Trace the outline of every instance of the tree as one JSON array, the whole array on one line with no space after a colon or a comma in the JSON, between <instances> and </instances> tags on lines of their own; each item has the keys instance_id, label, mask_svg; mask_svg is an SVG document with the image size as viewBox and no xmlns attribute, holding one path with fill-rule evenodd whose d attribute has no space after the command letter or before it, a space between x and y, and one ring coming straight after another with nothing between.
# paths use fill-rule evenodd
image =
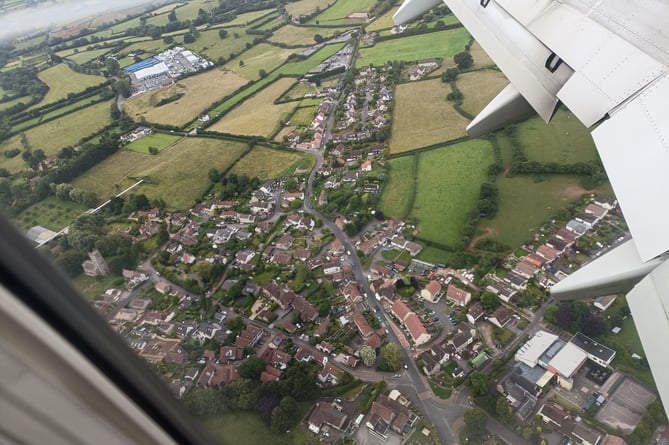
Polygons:
<instances>
[{"instance_id":1,"label":"tree","mask_svg":"<svg viewBox=\"0 0 669 445\"><path fill-rule=\"evenodd\" d=\"M119 65L118 61L113 58L109 57L107 57L105 61L105 64L106 68L110 75L114 76L117 75L120 69L120 65Z\"/></svg>"},{"instance_id":2,"label":"tree","mask_svg":"<svg viewBox=\"0 0 669 445\"><path fill-rule=\"evenodd\" d=\"M295 426L298 420L296 413L298 412L298 408L296 400L289 396L285 396L281 401L278 406L273 409L272 412L270 424L270 429L275 433L283 433Z\"/></svg>"},{"instance_id":3,"label":"tree","mask_svg":"<svg viewBox=\"0 0 669 445\"><path fill-rule=\"evenodd\" d=\"M446 83L456 80L457 77L459 73L459 69L457 68L449 68L441 75L441 80Z\"/></svg>"},{"instance_id":4,"label":"tree","mask_svg":"<svg viewBox=\"0 0 669 445\"><path fill-rule=\"evenodd\" d=\"M173 22L177 21L177 17L175 11L171 11L167 16L169 22Z\"/></svg>"},{"instance_id":5,"label":"tree","mask_svg":"<svg viewBox=\"0 0 669 445\"><path fill-rule=\"evenodd\" d=\"M489 378L487 375L480 373L472 373L467 381L467 385L473 395L478 396L482 396L488 394Z\"/></svg>"},{"instance_id":6,"label":"tree","mask_svg":"<svg viewBox=\"0 0 669 445\"><path fill-rule=\"evenodd\" d=\"M499 305L499 301L497 297L494 293L490 292L484 292L481 296L481 304L485 310L491 312L495 310Z\"/></svg>"},{"instance_id":7,"label":"tree","mask_svg":"<svg viewBox=\"0 0 669 445\"><path fill-rule=\"evenodd\" d=\"M184 44L187 44L194 43L196 40L195 36L191 33L190 32L185 34L184 35L183 40Z\"/></svg>"},{"instance_id":8,"label":"tree","mask_svg":"<svg viewBox=\"0 0 669 445\"><path fill-rule=\"evenodd\" d=\"M247 359L239 366L238 371L240 377L249 379L255 381L259 380L261 374L265 368L266 364L262 359L256 356L252 356Z\"/></svg>"},{"instance_id":9,"label":"tree","mask_svg":"<svg viewBox=\"0 0 669 445\"><path fill-rule=\"evenodd\" d=\"M259 77L262 78L266 77L267 75L267 74L266 70L262 69L260 69L259 72Z\"/></svg>"},{"instance_id":10,"label":"tree","mask_svg":"<svg viewBox=\"0 0 669 445\"><path fill-rule=\"evenodd\" d=\"M319 34L315 34L314 37L314 41L317 43L322 43L324 40L323 36Z\"/></svg>"},{"instance_id":11,"label":"tree","mask_svg":"<svg viewBox=\"0 0 669 445\"><path fill-rule=\"evenodd\" d=\"M482 409L472 409L464 413L465 431L466 438L472 439L472 441L479 441L483 437L486 432L487 415Z\"/></svg>"},{"instance_id":12,"label":"tree","mask_svg":"<svg viewBox=\"0 0 669 445\"><path fill-rule=\"evenodd\" d=\"M496 413L502 420L506 421L511 418L512 412L510 405L504 397L498 397L496 404Z\"/></svg>"},{"instance_id":13,"label":"tree","mask_svg":"<svg viewBox=\"0 0 669 445\"><path fill-rule=\"evenodd\" d=\"M239 62L239 67L243 67L244 66L244 62L245 61L241 60Z\"/></svg>"},{"instance_id":14,"label":"tree","mask_svg":"<svg viewBox=\"0 0 669 445\"><path fill-rule=\"evenodd\" d=\"M385 371L389 371L393 372L398 370L401 368L403 361L403 355L401 347L398 345L393 343L389 343L381 348L381 353L380 351L381 359L380 370Z\"/></svg>"},{"instance_id":15,"label":"tree","mask_svg":"<svg viewBox=\"0 0 669 445\"><path fill-rule=\"evenodd\" d=\"M454 56L453 60L457 65L460 70L466 69L470 68L473 64L473 57L467 52L460 52Z\"/></svg>"},{"instance_id":16,"label":"tree","mask_svg":"<svg viewBox=\"0 0 669 445\"><path fill-rule=\"evenodd\" d=\"M220 29L218 33L220 39L223 39L227 38L229 34L227 30L223 29Z\"/></svg>"},{"instance_id":17,"label":"tree","mask_svg":"<svg viewBox=\"0 0 669 445\"><path fill-rule=\"evenodd\" d=\"M148 149L149 153L149 154L154 155L158 154L159 151L157 147L150 146Z\"/></svg>"},{"instance_id":18,"label":"tree","mask_svg":"<svg viewBox=\"0 0 669 445\"><path fill-rule=\"evenodd\" d=\"M163 42L168 45L173 43L174 41L173 37L171 36L167 36L163 38Z\"/></svg>"},{"instance_id":19,"label":"tree","mask_svg":"<svg viewBox=\"0 0 669 445\"><path fill-rule=\"evenodd\" d=\"M366 366L370 367L375 363L376 359L376 351L371 346L365 345L360 351L360 356L363 362Z\"/></svg>"},{"instance_id":20,"label":"tree","mask_svg":"<svg viewBox=\"0 0 669 445\"><path fill-rule=\"evenodd\" d=\"M126 98L130 96L132 92L131 89L129 80L125 79L122 79L117 81L113 84L113 88L116 93L121 95Z\"/></svg>"}]
</instances>

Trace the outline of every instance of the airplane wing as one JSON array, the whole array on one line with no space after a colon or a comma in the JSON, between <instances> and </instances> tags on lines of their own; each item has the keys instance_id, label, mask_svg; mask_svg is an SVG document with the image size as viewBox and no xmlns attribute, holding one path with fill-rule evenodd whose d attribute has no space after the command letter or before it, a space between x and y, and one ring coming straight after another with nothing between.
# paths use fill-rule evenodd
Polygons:
<instances>
[{"instance_id":1,"label":"airplane wing","mask_svg":"<svg viewBox=\"0 0 669 445\"><path fill-rule=\"evenodd\" d=\"M656 346L658 334L669 336L669 271L665 265L669 250L669 233L665 230L669 211L663 200L669 184L666 168L669 164L669 111L665 102L669 94L669 3L662 0L443 0L505 74L511 82L466 128L471 136L482 135L523 117L529 106L548 123L560 101L566 105L584 125L591 128L593 138L631 232L632 238L554 286L550 293L557 299L583 298L618 292L629 292L628 300L659 390L669 409L669 377L661 374L666 364L666 353ZM393 18L397 24L411 20L438 4L429 0L406 0Z\"/></svg>"}]
</instances>

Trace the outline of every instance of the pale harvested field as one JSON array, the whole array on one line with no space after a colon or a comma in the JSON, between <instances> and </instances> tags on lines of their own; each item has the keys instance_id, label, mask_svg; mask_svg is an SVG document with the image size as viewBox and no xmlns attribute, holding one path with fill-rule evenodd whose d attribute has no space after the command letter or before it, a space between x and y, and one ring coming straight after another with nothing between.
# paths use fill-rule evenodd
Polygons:
<instances>
[{"instance_id":1,"label":"pale harvested field","mask_svg":"<svg viewBox=\"0 0 669 445\"><path fill-rule=\"evenodd\" d=\"M454 108L452 102L446 100L447 94L451 91L450 86L439 79L426 80L428 81L412 82L398 85L395 92L395 102L392 131L390 142L390 153L397 153L465 136L465 128L469 121L459 114Z\"/></svg>"},{"instance_id":2,"label":"pale harvested field","mask_svg":"<svg viewBox=\"0 0 669 445\"><path fill-rule=\"evenodd\" d=\"M292 15L297 16L308 14L316 10L317 6L322 10L328 7L329 4L333 2L333 0L299 0L299 1L286 4L285 8L288 13Z\"/></svg>"},{"instance_id":3,"label":"pale harvested field","mask_svg":"<svg viewBox=\"0 0 669 445\"><path fill-rule=\"evenodd\" d=\"M247 83L246 79L230 71L215 69L182 80L175 84L158 90L148 92L132 97L124 102L124 109L135 121L143 117L149 122L178 126L182 126L192 121L200 114L210 108L213 103L223 98ZM158 107L154 106L163 99L171 97L180 93L186 94L176 101Z\"/></svg>"},{"instance_id":4,"label":"pale harvested field","mask_svg":"<svg viewBox=\"0 0 669 445\"><path fill-rule=\"evenodd\" d=\"M456 81L456 85L463 95L463 102L462 106L463 110L475 116L509 83L505 76L501 72L490 69L488 70L471 72L459 75Z\"/></svg>"},{"instance_id":5,"label":"pale harvested field","mask_svg":"<svg viewBox=\"0 0 669 445\"><path fill-rule=\"evenodd\" d=\"M475 40L470 49L470 53L472 56L474 63L474 68L489 66L494 66L495 64L494 62Z\"/></svg>"},{"instance_id":6,"label":"pale harvested field","mask_svg":"<svg viewBox=\"0 0 669 445\"><path fill-rule=\"evenodd\" d=\"M273 42L282 43L289 45L306 46L310 46L316 43L314 39L315 34L319 34L325 38L328 38L346 30L348 28L324 28L302 27L291 25L285 25L273 33L269 40Z\"/></svg>"},{"instance_id":7,"label":"pale harvested field","mask_svg":"<svg viewBox=\"0 0 669 445\"><path fill-rule=\"evenodd\" d=\"M251 136L255 135L267 137L275 130L281 121L285 120L291 110L295 108L295 103L273 104L275 100L296 81L292 78L281 78L260 91L229 112L220 120L208 128L213 131Z\"/></svg>"},{"instance_id":8,"label":"pale harvested field","mask_svg":"<svg viewBox=\"0 0 669 445\"><path fill-rule=\"evenodd\" d=\"M135 189L135 193L144 193L150 198L163 198L169 207L177 209L186 209L193 205L195 201L206 189L209 183L207 173L212 167L221 171L227 168L246 148L247 144L207 138L185 138L156 155L149 155L128 151L120 151L89 170L73 182L76 187L95 192L102 199L117 193L135 182L128 177L148 176L158 184L147 184Z\"/></svg>"},{"instance_id":9,"label":"pale harvested field","mask_svg":"<svg viewBox=\"0 0 669 445\"><path fill-rule=\"evenodd\" d=\"M232 167L231 173L264 179L274 178L284 173L289 169L294 169L298 164L302 164L303 157L308 156L304 154L271 149L263 147L256 147Z\"/></svg>"},{"instance_id":10,"label":"pale harvested field","mask_svg":"<svg viewBox=\"0 0 669 445\"><path fill-rule=\"evenodd\" d=\"M291 53L295 53L296 49L283 48L279 48L265 43L261 43L244 52L237 57L226 64L226 68L250 80L255 80L260 78L259 72L261 68L268 73L283 64Z\"/></svg>"}]
</instances>

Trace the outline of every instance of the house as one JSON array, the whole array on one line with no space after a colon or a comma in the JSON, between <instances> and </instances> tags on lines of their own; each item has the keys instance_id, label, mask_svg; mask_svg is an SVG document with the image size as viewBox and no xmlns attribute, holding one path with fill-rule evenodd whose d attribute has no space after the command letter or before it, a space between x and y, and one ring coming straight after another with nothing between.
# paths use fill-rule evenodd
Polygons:
<instances>
[{"instance_id":1,"label":"house","mask_svg":"<svg viewBox=\"0 0 669 445\"><path fill-rule=\"evenodd\" d=\"M508 282L512 287L518 290L522 290L526 288L527 283L528 279L512 271L511 271L504 276L504 281Z\"/></svg>"},{"instance_id":2,"label":"house","mask_svg":"<svg viewBox=\"0 0 669 445\"><path fill-rule=\"evenodd\" d=\"M503 301L508 303L511 299L518 291L511 286L502 281L498 281L487 287L487 291L488 290L494 293Z\"/></svg>"},{"instance_id":3,"label":"house","mask_svg":"<svg viewBox=\"0 0 669 445\"><path fill-rule=\"evenodd\" d=\"M219 362L225 364L236 361L239 361L243 359L243 349L235 346L221 346L219 353Z\"/></svg>"},{"instance_id":4,"label":"house","mask_svg":"<svg viewBox=\"0 0 669 445\"><path fill-rule=\"evenodd\" d=\"M333 364L329 362L323 366L323 367L317 375L318 382L322 385L329 385L336 386L341 375L342 371Z\"/></svg>"},{"instance_id":5,"label":"house","mask_svg":"<svg viewBox=\"0 0 669 445\"><path fill-rule=\"evenodd\" d=\"M593 304L596 308L602 311L606 311L614 302L616 298L616 295L607 295L609 296L605 296L597 297L595 300Z\"/></svg>"},{"instance_id":6,"label":"house","mask_svg":"<svg viewBox=\"0 0 669 445\"><path fill-rule=\"evenodd\" d=\"M559 251L545 244L539 247L536 252L538 255L550 262L554 260L560 255Z\"/></svg>"},{"instance_id":7,"label":"house","mask_svg":"<svg viewBox=\"0 0 669 445\"><path fill-rule=\"evenodd\" d=\"M456 352L454 346L446 343L441 345L434 345L428 350L421 355L421 358L425 364L423 370L427 376L436 374L440 371L441 365L449 360L451 356Z\"/></svg>"},{"instance_id":8,"label":"house","mask_svg":"<svg viewBox=\"0 0 669 445\"><path fill-rule=\"evenodd\" d=\"M524 260L519 262L513 270L516 273L528 279L534 276L538 272L538 268L528 262Z\"/></svg>"},{"instance_id":9,"label":"house","mask_svg":"<svg viewBox=\"0 0 669 445\"><path fill-rule=\"evenodd\" d=\"M82 263L82 267L85 274L92 277L101 276L107 276L109 273L109 268L106 262L103 257L97 249L95 249L88 253L89 259Z\"/></svg>"},{"instance_id":10,"label":"house","mask_svg":"<svg viewBox=\"0 0 669 445\"><path fill-rule=\"evenodd\" d=\"M364 340L371 336L374 332L367 321L364 316L360 311L354 310L353 315L353 321L361 335Z\"/></svg>"},{"instance_id":11,"label":"house","mask_svg":"<svg viewBox=\"0 0 669 445\"><path fill-rule=\"evenodd\" d=\"M264 331L263 329L252 325L248 325L239 335L235 341L235 345L240 348L253 347L263 335Z\"/></svg>"},{"instance_id":12,"label":"house","mask_svg":"<svg viewBox=\"0 0 669 445\"><path fill-rule=\"evenodd\" d=\"M309 430L318 435L324 426L336 429L336 430L343 431L348 418L345 413L334 408L334 407L331 403L318 402L312 409L312 410L308 416L307 424Z\"/></svg>"},{"instance_id":13,"label":"house","mask_svg":"<svg viewBox=\"0 0 669 445\"><path fill-rule=\"evenodd\" d=\"M392 312L405 327L408 331L412 339L416 345L420 345L430 340L431 336L428 332L416 314L400 299L397 299L393 304L391 308Z\"/></svg>"},{"instance_id":14,"label":"house","mask_svg":"<svg viewBox=\"0 0 669 445\"><path fill-rule=\"evenodd\" d=\"M363 298L362 294L358 288L358 286L353 282L350 281L343 287L342 292L348 302L352 303L356 303L361 302Z\"/></svg>"},{"instance_id":15,"label":"house","mask_svg":"<svg viewBox=\"0 0 669 445\"><path fill-rule=\"evenodd\" d=\"M360 166L360 170L363 172L368 172L372 171L372 162L369 160L365 160L367 161L362 162Z\"/></svg>"},{"instance_id":16,"label":"house","mask_svg":"<svg viewBox=\"0 0 669 445\"><path fill-rule=\"evenodd\" d=\"M254 258L256 254L253 250L246 249L239 252L237 252L235 257L237 261L241 264L249 264L250 261Z\"/></svg>"},{"instance_id":17,"label":"house","mask_svg":"<svg viewBox=\"0 0 669 445\"><path fill-rule=\"evenodd\" d=\"M285 234L285 235L280 238L280 239L276 241L276 246L278 249L287 250L291 247L294 241L294 238L289 234Z\"/></svg>"},{"instance_id":18,"label":"house","mask_svg":"<svg viewBox=\"0 0 669 445\"><path fill-rule=\"evenodd\" d=\"M425 299L431 302L436 302L441 294L441 284L435 280L430 280L423 290L421 290L421 296Z\"/></svg>"},{"instance_id":19,"label":"house","mask_svg":"<svg viewBox=\"0 0 669 445\"><path fill-rule=\"evenodd\" d=\"M455 335L450 339L448 343L453 346L456 352L460 352L473 342L474 338L470 330L463 330L459 329Z\"/></svg>"},{"instance_id":20,"label":"house","mask_svg":"<svg viewBox=\"0 0 669 445\"><path fill-rule=\"evenodd\" d=\"M457 287L450 283L447 289L447 300L451 301L457 305L464 307L464 306L468 305L472 298L471 293L465 291Z\"/></svg>"},{"instance_id":21,"label":"house","mask_svg":"<svg viewBox=\"0 0 669 445\"><path fill-rule=\"evenodd\" d=\"M510 321L511 317L509 311L505 307L501 306L494 311L492 315L485 319L490 322L497 326L497 327L502 328Z\"/></svg>"},{"instance_id":22,"label":"house","mask_svg":"<svg viewBox=\"0 0 669 445\"><path fill-rule=\"evenodd\" d=\"M268 364L262 372L259 379L261 383L264 383L272 381L278 381L281 375L282 375L282 371Z\"/></svg>"},{"instance_id":23,"label":"house","mask_svg":"<svg viewBox=\"0 0 669 445\"><path fill-rule=\"evenodd\" d=\"M476 303L469 307L466 317L471 324L475 324L484 314L484 310L481 303L477 301Z\"/></svg>"},{"instance_id":24,"label":"house","mask_svg":"<svg viewBox=\"0 0 669 445\"><path fill-rule=\"evenodd\" d=\"M202 371L198 380L197 385L201 387L218 387L221 385L230 383L239 379L239 375L236 366L223 364L208 363Z\"/></svg>"},{"instance_id":25,"label":"house","mask_svg":"<svg viewBox=\"0 0 669 445\"><path fill-rule=\"evenodd\" d=\"M592 203L591 202L584 210L586 213L594 215L596 218L600 219L604 217L608 212L608 210L596 204Z\"/></svg>"},{"instance_id":26,"label":"house","mask_svg":"<svg viewBox=\"0 0 669 445\"><path fill-rule=\"evenodd\" d=\"M324 341L316 345L316 349L317 349L327 354L331 354L334 350L334 345L326 341Z\"/></svg>"}]
</instances>

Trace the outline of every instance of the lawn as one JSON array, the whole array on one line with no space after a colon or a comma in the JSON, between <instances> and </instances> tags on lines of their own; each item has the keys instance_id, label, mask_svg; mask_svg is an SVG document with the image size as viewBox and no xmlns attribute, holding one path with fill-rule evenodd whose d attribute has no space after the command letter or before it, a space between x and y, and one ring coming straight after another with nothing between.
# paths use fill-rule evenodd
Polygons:
<instances>
[{"instance_id":1,"label":"lawn","mask_svg":"<svg viewBox=\"0 0 669 445\"><path fill-rule=\"evenodd\" d=\"M153 134L143 137L128 144L125 148L128 150L145 154L150 154L149 148L153 147L160 151L161 151L178 141L182 136L163 133L153 133Z\"/></svg>"},{"instance_id":2,"label":"lawn","mask_svg":"<svg viewBox=\"0 0 669 445\"><path fill-rule=\"evenodd\" d=\"M419 254L417 258L423 261L435 264L441 263L448 264L451 262L453 256L453 252L441 250L441 249L429 246L424 246L423 250Z\"/></svg>"},{"instance_id":3,"label":"lawn","mask_svg":"<svg viewBox=\"0 0 669 445\"><path fill-rule=\"evenodd\" d=\"M257 93L252 97L247 99L217 122L208 128L213 131L251 136L256 135L267 137L275 131L280 122L286 120L292 110L296 107L295 103L274 104L273 102L296 81L292 78L281 78Z\"/></svg>"},{"instance_id":4,"label":"lawn","mask_svg":"<svg viewBox=\"0 0 669 445\"><path fill-rule=\"evenodd\" d=\"M498 205L499 211L493 219L483 219L478 226L484 230L488 228L492 229L494 239L512 247L517 247L530 238L535 230L570 202L579 198L581 192L585 191L579 187L579 177L562 175L554 176L547 175L543 181L537 183L533 177L521 176L511 178L501 177L496 181L499 191Z\"/></svg>"},{"instance_id":5,"label":"lawn","mask_svg":"<svg viewBox=\"0 0 669 445\"><path fill-rule=\"evenodd\" d=\"M236 28L229 31L229 36L222 40L219 38L219 29L213 29L201 32L200 35L194 43L183 45L190 49L212 61L217 61L221 58L229 59L232 53L239 54L247 50L246 45L253 41L254 36L245 33L243 28ZM178 40L182 41L183 37Z\"/></svg>"},{"instance_id":6,"label":"lawn","mask_svg":"<svg viewBox=\"0 0 669 445\"><path fill-rule=\"evenodd\" d=\"M454 55L464 50L465 46L471 37L463 27L452 30L448 30L413 36L393 39L377 43L373 47L361 48L359 56L356 60L356 67L365 66L371 64L378 66L383 64L390 60L414 61L429 58L435 58L452 59Z\"/></svg>"},{"instance_id":7,"label":"lawn","mask_svg":"<svg viewBox=\"0 0 669 445\"><path fill-rule=\"evenodd\" d=\"M291 15L295 16L299 16L307 14L314 12L318 7L322 10L326 9L333 0L299 0L295 2L287 3L285 6L286 11Z\"/></svg>"},{"instance_id":8,"label":"lawn","mask_svg":"<svg viewBox=\"0 0 669 445\"><path fill-rule=\"evenodd\" d=\"M415 154L394 159L388 160L389 168L389 178L384 186L379 205L379 208L384 214L396 216L401 218L407 216L411 209L411 197L415 191L416 181L413 169L414 163L418 161Z\"/></svg>"},{"instance_id":9,"label":"lawn","mask_svg":"<svg viewBox=\"0 0 669 445\"><path fill-rule=\"evenodd\" d=\"M291 46L310 46L315 44L314 35L319 34L325 38L329 38L346 30L348 28L326 28L300 27L292 25L286 25L275 31L269 40L278 43L284 43Z\"/></svg>"},{"instance_id":10,"label":"lawn","mask_svg":"<svg viewBox=\"0 0 669 445\"><path fill-rule=\"evenodd\" d=\"M145 193L150 199L162 197L171 209L186 209L192 206L209 185L209 180L206 173L212 168L224 170L241 155L246 148L246 144L216 139L189 137L183 139L156 155L147 155L129 151L120 151L89 170L72 183L77 187L95 192L101 199L116 193L135 182L130 177L148 176L156 184L143 184L134 191L137 193Z\"/></svg>"},{"instance_id":11,"label":"lawn","mask_svg":"<svg viewBox=\"0 0 669 445\"><path fill-rule=\"evenodd\" d=\"M588 129L568 111L560 109L547 126L544 121L537 117L526 121L518 125L518 139L524 148L528 159L544 163L553 162L564 164L590 161L596 159L596 149Z\"/></svg>"},{"instance_id":12,"label":"lawn","mask_svg":"<svg viewBox=\"0 0 669 445\"><path fill-rule=\"evenodd\" d=\"M290 122L291 126L308 126L313 120L319 108L318 106L309 106L307 107L302 107L298 108L295 112L290 118Z\"/></svg>"},{"instance_id":13,"label":"lawn","mask_svg":"<svg viewBox=\"0 0 669 445\"><path fill-rule=\"evenodd\" d=\"M358 19L347 18L350 14L358 12L368 12L377 0L337 0L334 4L312 19L308 23L312 24L333 25L356 24L365 22L365 19L357 18Z\"/></svg>"},{"instance_id":14,"label":"lawn","mask_svg":"<svg viewBox=\"0 0 669 445\"><path fill-rule=\"evenodd\" d=\"M312 93L317 93L320 89L307 82L297 82L282 98L282 100L301 99L307 94Z\"/></svg>"},{"instance_id":15,"label":"lawn","mask_svg":"<svg viewBox=\"0 0 669 445\"><path fill-rule=\"evenodd\" d=\"M297 51L296 50L287 48L279 48L265 43L261 43L244 52L237 58L227 63L224 67L249 80L256 80L260 78L259 72L261 68L268 73L278 67L285 62L289 55Z\"/></svg>"},{"instance_id":16,"label":"lawn","mask_svg":"<svg viewBox=\"0 0 669 445\"><path fill-rule=\"evenodd\" d=\"M247 83L247 80L232 72L222 69L214 69L183 79L174 84L161 89L147 92L134 96L124 102L124 109L135 121L143 117L149 122L171 125L180 127L196 119L198 115L206 111L215 102L230 94ZM180 99L161 106L155 106L162 100L175 96L177 94L185 94Z\"/></svg>"},{"instance_id":17,"label":"lawn","mask_svg":"<svg viewBox=\"0 0 669 445\"><path fill-rule=\"evenodd\" d=\"M110 275L106 277L91 277L81 273L71 281L75 288L85 297L92 301L98 296L103 293L108 289L124 284L124 279L118 276Z\"/></svg>"},{"instance_id":18,"label":"lawn","mask_svg":"<svg viewBox=\"0 0 669 445\"><path fill-rule=\"evenodd\" d=\"M456 111L451 101L447 101L446 97L451 91L450 85L437 79L406 83L398 85L395 92L395 103L390 144L390 153L398 153L433 144L458 138L466 135L465 129L469 121Z\"/></svg>"},{"instance_id":19,"label":"lawn","mask_svg":"<svg viewBox=\"0 0 669 445\"><path fill-rule=\"evenodd\" d=\"M449 388L443 388L441 387L437 384L431 381L429 381L430 388L431 388L433 393L440 399L445 400L450 398L453 391Z\"/></svg>"},{"instance_id":20,"label":"lawn","mask_svg":"<svg viewBox=\"0 0 669 445\"><path fill-rule=\"evenodd\" d=\"M475 117L509 82L501 72L494 70L480 70L459 75L456 81L456 85L463 95L462 109Z\"/></svg>"},{"instance_id":21,"label":"lawn","mask_svg":"<svg viewBox=\"0 0 669 445\"><path fill-rule=\"evenodd\" d=\"M47 156L54 154L64 147L76 145L83 139L108 125L110 120L110 108L113 100L100 102L25 131L25 135L29 145L33 149L43 149ZM0 153L15 146L15 137L0 143Z\"/></svg>"},{"instance_id":22,"label":"lawn","mask_svg":"<svg viewBox=\"0 0 669 445\"><path fill-rule=\"evenodd\" d=\"M63 63L61 63L38 73L37 77L49 87L49 91L39 103L30 108L37 108L65 98L71 93L78 93L85 90L86 88L101 84L106 80L104 77L78 73Z\"/></svg>"},{"instance_id":23,"label":"lawn","mask_svg":"<svg viewBox=\"0 0 669 445\"><path fill-rule=\"evenodd\" d=\"M111 48L103 48L99 49L96 49L77 52L67 56L66 58L71 61L79 65L87 63L111 51Z\"/></svg>"},{"instance_id":24,"label":"lawn","mask_svg":"<svg viewBox=\"0 0 669 445\"><path fill-rule=\"evenodd\" d=\"M304 444L313 438L313 434L303 427L299 426L292 429L290 433L284 434L273 434L257 414L249 412L237 411L221 416L211 417L202 419L202 423L205 429L216 439L223 445L253 445L262 444L283 445Z\"/></svg>"},{"instance_id":25,"label":"lawn","mask_svg":"<svg viewBox=\"0 0 669 445\"><path fill-rule=\"evenodd\" d=\"M257 146L235 164L231 171L231 173L264 179L269 179L284 175L291 175L296 168L308 165L313 164L313 158L309 155L296 152L291 152L266 148Z\"/></svg>"},{"instance_id":26,"label":"lawn","mask_svg":"<svg viewBox=\"0 0 669 445\"><path fill-rule=\"evenodd\" d=\"M70 201L61 200L52 196L30 206L21 212L16 218L16 222L23 230L27 230L34 226L39 225L56 232L64 228L78 216L85 212L88 208Z\"/></svg>"},{"instance_id":27,"label":"lawn","mask_svg":"<svg viewBox=\"0 0 669 445\"><path fill-rule=\"evenodd\" d=\"M394 7L368 25L365 27L366 32L377 32L381 30L392 28L396 26L392 19L392 17L399 8L398 7Z\"/></svg>"}]
</instances>

